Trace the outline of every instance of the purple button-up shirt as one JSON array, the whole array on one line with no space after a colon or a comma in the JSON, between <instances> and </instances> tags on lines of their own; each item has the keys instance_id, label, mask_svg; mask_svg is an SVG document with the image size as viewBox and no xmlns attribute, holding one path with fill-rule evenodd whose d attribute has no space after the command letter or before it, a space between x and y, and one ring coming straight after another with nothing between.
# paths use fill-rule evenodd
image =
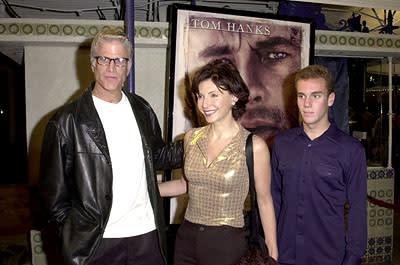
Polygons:
<instances>
[{"instance_id":1,"label":"purple button-up shirt","mask_svg":"<svg viewBox=\"0 0 400 265\"><path fill-rule=\"evenodd\" d=\"M367 174L366 161L364 149L359 141L339 130L332 121L329 128L323 135L311 141L301 126L296 128L282 132L275 138L272 154L272 185L271 189L277 218L279 261L286 264L307 265L359 265L366 249L367 239L366 211L367 189ZM345 205L348 201L347 232L345 222Z\"/></svg>"}]
</instances>

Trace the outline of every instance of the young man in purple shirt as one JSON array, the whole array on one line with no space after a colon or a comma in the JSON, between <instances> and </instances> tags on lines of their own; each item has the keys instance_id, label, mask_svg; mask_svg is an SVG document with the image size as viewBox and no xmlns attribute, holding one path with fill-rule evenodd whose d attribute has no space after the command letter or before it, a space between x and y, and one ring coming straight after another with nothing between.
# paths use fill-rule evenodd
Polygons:
<instances>
[{"instance_id":1,"label":"young man in purple shirt","mask_svg":"<svg viewBox=\"0 0 400 265\"><path fill-rule=\"evenodd\" d=\"M297 96L297 103L302 119L302 126L280 133L275 140L272 153L272 185L271 189L277 218L279 260L280 264L311 265L359 265L366 248L367 238L366 212L367 187L367 176L365 152L360 142L338 129L333 121L328 119L328 108L333 105L335 97L334 88L334 78L327 68L319 65L311 65L301 70L296 74L295 81ZM345 220L345 206L348 202L348 214Z\"/></svg>"}]
</instances>

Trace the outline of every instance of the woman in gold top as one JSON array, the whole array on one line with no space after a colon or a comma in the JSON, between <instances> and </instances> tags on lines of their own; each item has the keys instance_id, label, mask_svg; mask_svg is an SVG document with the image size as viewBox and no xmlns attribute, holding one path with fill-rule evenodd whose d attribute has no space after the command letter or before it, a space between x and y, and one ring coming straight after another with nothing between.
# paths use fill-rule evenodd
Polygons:
<instances>
[{"instance_id":1,"label":"woman in gold top","mask_svg":"<svg viewBox=\"0 0 400 265\"><path fill-rule=\"evenodd\" d=\"M234 263L248 250L244 232L244 203L249 190L249 176L246 164L245 145L249 132L236 121L244 113L249 94L248 88L233 63L225 59L218 59L207 64L196 73L192 81L192 91L196 97L199 111L203 114L208 125L190 130L184 135L185 154L184 177L159 184L160 196L176 196L189 192L189 201L185 214L185 218L177 233L174 255L174 265L229 265ZM266 144L262 138L254 136L253 141L254 163L254 174L258 205L265 236L265 242L269 250L270 256L277 260L278 254L276 239L276 225L273 205L270 189L271 174L270 169L270 154Z\"/></svg>"}]
</instances>

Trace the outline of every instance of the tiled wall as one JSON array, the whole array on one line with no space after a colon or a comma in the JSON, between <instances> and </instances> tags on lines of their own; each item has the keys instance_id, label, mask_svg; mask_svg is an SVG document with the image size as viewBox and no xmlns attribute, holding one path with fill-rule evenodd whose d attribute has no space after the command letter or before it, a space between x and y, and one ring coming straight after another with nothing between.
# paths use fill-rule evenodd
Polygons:
<instances>
[{"instance_id":1,"label":"tiled wall","mask_svg":"<svg viewBox=\"0 0 400 265\"><path fill-rule=\"evenodd\" d=\"M367 209L368 219L367 218L368 226L368 240L366 253L363 260L363 264L388 261L392 261L393 237L393 210L376 205L368 201ZM375 168L368 168L368 195L380 200L390 203L393 203L394 199L394 170L390 168L373 167Z\"/></svg>"}]
</instances>

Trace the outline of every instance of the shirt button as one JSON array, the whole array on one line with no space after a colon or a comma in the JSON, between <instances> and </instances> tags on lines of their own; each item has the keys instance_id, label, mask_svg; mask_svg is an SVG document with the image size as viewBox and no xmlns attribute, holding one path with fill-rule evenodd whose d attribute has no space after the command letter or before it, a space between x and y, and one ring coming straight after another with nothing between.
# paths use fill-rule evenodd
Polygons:
<instances>
[{"instance_id":1,"label":"shirt button","mask_svg":"<svg viewBox=\"0 0 400 265\"><path fill-rule=\"evenodd\" d=\"M205 229L203 226L200 226L199 229L199 231L203 232Z\"/></svg>"},{"instance_id":2,"label":"shirt button","mask_svg":"<svg viewBox=\"0 0 400 265\"><path fill-rule=\"evenodd\" d=\"M111 200L111 197L108 193L106 196L105 194L105 199L109 201Z\"/></svg>"}]
</instances>

